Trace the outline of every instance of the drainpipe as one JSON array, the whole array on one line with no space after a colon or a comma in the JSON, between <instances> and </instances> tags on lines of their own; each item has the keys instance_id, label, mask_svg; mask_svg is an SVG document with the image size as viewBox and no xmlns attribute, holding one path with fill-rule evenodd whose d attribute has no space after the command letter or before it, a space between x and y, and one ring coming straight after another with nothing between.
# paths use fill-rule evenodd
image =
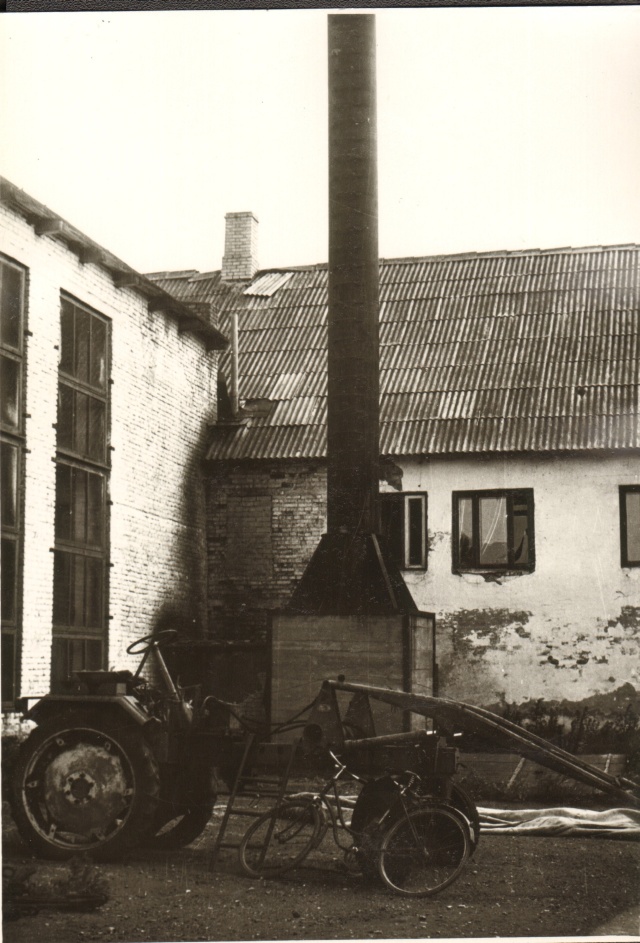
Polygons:
<instances>
[{"instance_id":1,"label":"drainpipe","mask_svg":"<svg viewBox=\"0 0 640 943\"><path fill-rule=\"evenodd\" d=\"M230 393L232 417L235 419L238 415L239 411L239 391L238 366L239 362L238 351L238 321L237 312L234 310L231 315L231 342L230 346L231 350L231 389Z\"/></svg>"}]
</instances>

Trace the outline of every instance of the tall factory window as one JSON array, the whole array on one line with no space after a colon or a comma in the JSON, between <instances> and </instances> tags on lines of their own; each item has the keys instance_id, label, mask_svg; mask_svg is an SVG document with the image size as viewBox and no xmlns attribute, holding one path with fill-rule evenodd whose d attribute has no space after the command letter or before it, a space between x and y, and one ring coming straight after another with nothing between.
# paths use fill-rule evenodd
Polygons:
<instances>
[{"instance_id":1,"label":"tall factory window","mask_svg":"<svg viewBox=\"0 0 640 943\"><path fill-rule=\"evenodd\" d=\"M0 256L0 349L1 405L0 458L1 492L1 545L2 669L2 706L9 708L13 706L17 692L19 637L21 610L21 557L23 530L22 503L22 459L24 444L23 388L25 321L25 270L9 260Z\"/></svg>"},{"instance_id":2,"label":"tall factory window","mask_svg":"<svg viewBox=\"0 0 640 943\"><path fill-rule=\"evenodd\" d=\"M640 566L640 485L620 486L621 543L621 565L627 567Z\"/></svg>"},{"instance_id":3,"label":"tall factory window","mask_svg":"<svg viewBox=\"0 0 640 943\"><path fill-rule=\"evenodd\" d=\"M427 525L427 496L423 493L399 493L380 495L382 532L386 547L392 561L401 569L427 569L428 538Z\"/></svg>"},{"instance_id":4,"label":"tall factory window","mask_svg":"<svg viewBox=\"0 0 640 943\"><path fill-rule=\"evenodd\" d=\"M100 315L64 296L61 302L61 337L59 371L56 475L52 681L55 685L77 670L101 668L106 660L108 521L107 514L109 407L109 323Z\"/></svg>"},{"instance_id":5,"label":"tall factory window","mask_svg":"<svg viewBox=\"0 0 640 943\"><path fill-rule=\"evenodd\" d=\"M533 491L529 489L520 490L465 492L453 492L453 571L518 571L526 572L534 570L534 540Z\"/></svg>"}]
</instances>

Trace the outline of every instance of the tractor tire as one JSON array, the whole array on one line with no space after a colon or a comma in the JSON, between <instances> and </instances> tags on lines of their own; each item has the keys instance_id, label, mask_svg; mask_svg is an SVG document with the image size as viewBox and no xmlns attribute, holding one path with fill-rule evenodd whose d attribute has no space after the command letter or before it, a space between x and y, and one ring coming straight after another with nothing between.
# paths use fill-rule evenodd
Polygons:
<instances>
[{"instance_id":1,"label":"tractor tire","mask_svg":"<svg viewBox=\"0 0 640 943\"><path fill-rule=\"evenodd\" d=\"M210 819L213 811L213 804L206 806L195 806L166 820L155 834L152 830L143 840L144 847L153 851L171 851L176 850L189 844L202 834Z\"/></svg>"},{"instance_id":2,"label":"tractor tire","mask_svg":"<svg viewBox=\"0 0 640 943\"><path fill-rule=\"evenodd\" d=\"M115 860L139 843L152 826L160 788L159 770L154 756L140 729L129 724L124 716L117 716L103 711L73 708L65 711L45 721L34 730L19 750L12 785L12 813L19 832L31 852L39 856L63 861L76 854L88 853L96 860Z\"/></svg>"}]
</instances>

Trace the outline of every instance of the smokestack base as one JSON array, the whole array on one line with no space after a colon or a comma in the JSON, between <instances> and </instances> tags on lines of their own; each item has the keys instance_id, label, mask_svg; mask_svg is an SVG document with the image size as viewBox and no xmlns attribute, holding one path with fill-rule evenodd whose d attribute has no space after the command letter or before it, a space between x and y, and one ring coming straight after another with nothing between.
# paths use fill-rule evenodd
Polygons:
<instances>
[{"instance_id":1,"label":"smokestack base","mask_svg":"<svg viewBox=\"0 0 640 943\"><path fill-rule=\"evenodd\" d=\"M375 534L355 535L344 533L324 534L286 608L286 612L325 615L385 615L417 612L417 607L399 570L385 560L384 550Z\"/></svg>"}]
</instances>

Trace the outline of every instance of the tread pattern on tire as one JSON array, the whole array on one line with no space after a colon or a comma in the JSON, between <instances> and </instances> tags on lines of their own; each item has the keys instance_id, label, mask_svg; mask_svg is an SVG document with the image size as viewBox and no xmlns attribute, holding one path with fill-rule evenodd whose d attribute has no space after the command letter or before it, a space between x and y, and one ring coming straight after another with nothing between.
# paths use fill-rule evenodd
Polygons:
<instances>
[{"instance_id":1,"label":"tread pattern on tire","mask_svg":"<svg viewBox=\"0 0 640 943\"><path fill-rule=\"evenodd\" d=\"M210 820L213 810L213 804L209 805L190 808L180 817L176 816L176 823L165 832L159 831L155 834L153 830L144 838L144 846L150 850L165 851L176 850L189 844L201 835Z\"/></svg>"}]
</instances>

